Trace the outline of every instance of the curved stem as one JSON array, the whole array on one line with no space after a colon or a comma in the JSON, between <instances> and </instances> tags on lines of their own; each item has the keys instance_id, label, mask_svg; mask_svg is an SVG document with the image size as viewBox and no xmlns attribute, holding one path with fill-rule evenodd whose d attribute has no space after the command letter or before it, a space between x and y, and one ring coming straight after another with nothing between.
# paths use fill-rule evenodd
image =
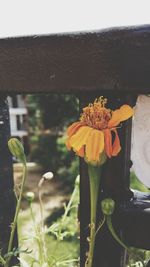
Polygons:
<instances>
[{"instance_id":1,"label":"curved stem","mask_svg":"<svg viewBox=\"0 0 150 267\"><path fill-rule=\"evenodd\" d=\"M9 241L7 253L8 254L11 252L13 244L14 236L16 228L18 216L21 204L21 203L23 192L24 187L26 179L27 174L27 170L26 161L24 161L23 166L23 175L21 187L20 193L17 204L14 218L12 225L12 227ZM9 267L9 264L12 256L10 256L8 255L8 258L6 262L5 267Z\"/></svg>"},{"instance_id":2,"label":"curved stem","mask_svg":"<svg viewBox=\"0 0 150 267\"><path fill-rule=\"evenodd\" d=\"M112 224L111 215L107 215L109 216L106 216L106 220L108 228L115 240L123 247L128 251L129 251L128 245L127 247L118 236L115 231Z\"/></svg>"},{"instance_id":3,"label":"curved stem","mask_svg":"<svg viewBox=\"0 0 150 267\"><path fill-rule=\"evenodd\" d=\"M125 248L130 255L134 255L134 254L131 249L131 247L129 247L120 239L116 233L112 224L112 222L111 215L107 215L109 216L106 216L106 220L108 228L115 240L124 248ZM138 257L141 262L142 262L143 266L145 266L145 264L143 260L142 261L141 257Z\"/></svg>"},{"instance_id":4,"label":"curved stem","mask_svg":"<svg viewBox=\"0 0 150 267\"><path fill-rule=\"evenodd\" d=\"M89 248L88 257L85 264L85 267L92 267L93 263L94 249L95 245L96 227L96 220L97 204L99 189L101 173L101 166L94 166L89 164L88 166L88 170L90 182L90 198L91 208L90 227L90 231Z\"/></svg>"}]
</instances>

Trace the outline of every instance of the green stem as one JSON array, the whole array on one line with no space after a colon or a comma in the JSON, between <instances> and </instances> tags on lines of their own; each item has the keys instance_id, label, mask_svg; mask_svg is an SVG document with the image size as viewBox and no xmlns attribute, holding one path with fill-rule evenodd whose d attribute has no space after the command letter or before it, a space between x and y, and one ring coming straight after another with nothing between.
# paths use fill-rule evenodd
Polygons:
<instances>
[{"instance_id":1,"label":"green stem","mask_svg":"<svg viewBox=\"0 0 150 267\"><path fill-rule=\"evenodd\" d=\"M8 254L12 251L12 249L14 237L15 232L17 223L18 216L21 204L21 203L23 192L24 187L26 179L27 174L27 170L26 161L24 161L23 166L23 175L21 187L19 198L18 200L16 209L14 219L12 225L12 227L9 241L7 253ZM5 267L9 267L9 264L12 256L10 256L8 255L8 258L6 262Z\"/></svg>"},{"instance_id":2,"label":"green stem","mask_svg":"<svg viewBox=\"0 0 150 267\"><path fill-rule=\"evenodd\" d=\"M121 240L116 233L114 229L112 224L111 215L107 215L109 216L106 216L106 220L108 228L115 240L123 247L128 251L129 251L129 249Z\"/></svg>"},{"instance_id":3,"label":"green stem","mask_svg":"<svg viewBox=\"0 0 150 267\"><path fill-rule=\"evenodd\" d=\"M95 245L96 227L96 219L97 205L99 189L101 174L101 166L94 166L89 164L88 166L88 170L90 182L90 198L91 208L90 229L90 233L89 248L88 257L85 264L85 267L92 267L93 263L94 249Z\"/></svg>"},{"instance_id":4,"label":"green stem","mask_svg":"<svg viewBox=\"0 0 150 267\"><path fill-rule=\"evenodd\" d=\"M63 225L66 218L72 206L72 204L76 195L76 194L78 190L78 186L76 185L70 199L68 204L65 209L64 215L62 217L61 222L58 233L58 237L60 238L62 230Z\"/></svg>"},{"instance_id":5,"label":"green stem","mask_svg":"<svg viewBox=\"0 0 150 267\"><path fill-rule=\"evenodd\" d=\"M36 233L37 229L35 219L32 207L32 203L29 203L30 212L32 221L33 223L34 230Z\"/></svg>"},{"instance_id":6,"label":"green stem","mask_svg":"<svg viewBox=\"0 0 150 267\"><path fill-rule=\"evenodd\" d=\"M43 247L43 258L44 262L43 263L45 262L47 257L46 246L45 240L44 225L44 217L43 210L44 212L42 197L40 190L40 185L38 189L39 202L40 206L41 220L41 239Z\"/></svg>"},{"instance_id":7,"label":"green stem","mask_svg":"<svg viewBox=\"0 0 150 267\"><path fill-rule=\"evenodd\" d=\"M65 212L62 218L62 220L63 222L66 218L70 209L75 197L77 191L77 187L76 186L72 194L68 204L65 210Z\"/></svg>"},{"instance_id":8,"label":"green stem","mask_svg":"<svg viewBox=\"0 0 150 267\"><path fill-rule=\"evenodd\" d=\"M134 252L133 254L131 247L129 247L125 244L123 242L118 236L115 231L113 226L112 223L111 215L107 215L106 218L107 225L109 230L114 238L122 247L126 249L129 254L134 256ZM144 267L145 265L145 264L143 260L142 261L141 257L138 257L138 258L142 263Z\"/></svg>"},{"instance_id":9,"label":"green stem","mask_svg":"<svg viewBox=\"0 0 150 267\"><path fill-rule=\"evenodd\" d=\"M2 264L2 266L5 266L6 262L2 256L0 254L0 264Z\"/></svg>"},{"instance_id":10,"label":"green stem","mask_svg":"<svg viewBox=\"0 0 150 267\"><path fill-rule=\"evenodd\" d=\"M36 237L36 241L38 246L39 256L39 260L40 258L43 262L43 247L40 241L40 234L38 229L36 223L32 207L32 203L29 204L30 210L30 212L33 223L34 230Z\"/></svg>"}]
</instances>

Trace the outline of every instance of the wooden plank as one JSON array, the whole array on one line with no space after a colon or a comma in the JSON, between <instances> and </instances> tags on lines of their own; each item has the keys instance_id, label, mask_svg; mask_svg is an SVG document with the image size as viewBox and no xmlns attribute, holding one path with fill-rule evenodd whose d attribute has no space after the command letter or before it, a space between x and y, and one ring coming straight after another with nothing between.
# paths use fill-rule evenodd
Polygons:
<instances>
[{"instance_id":1,"label":"wooden plank","mask_svg":"<svg viewBox=\"0 0 150 267\"><path fill-rule=\"evenodd\" d=\"M9 114L7 102L6 98L1 96L0 99L0 154L0 234L0 247L4 255L7 251L8 244L10 233L10 227L13 220L14 215L15 211L15 205L16 203L14 193L13 173L12 164L12 158L8 149L8 147L7 143L10 136ZM15 235L14 243L14 247L17 248L18 246L17 239L17 235ZM11 263L12 265L17 264L18 260L14 258Z\"/></svg>"},{"instance_id":2,"label":"wooden plank","mask_svg":"<svg viewBox=\"0 0 150 267\"><path fill-rule=\"evenodd\" d=\"M130 184L130 168L131 164L130 162L131 130L131 121L129 120L124 123L120 129L118 129L118 133L120 137L121 145L122 149L118 156L115 157L110 160L108 159L103 168L101 187L104 191L99 194L99 212L98 219L99 221L101 216L100 207L100 202L102 198L112 197L116 201L117 207L121 202L125 202L130 199L133 195L129 188ZM94 254L94 262L93 267L101 266L101 267L105 266L106 267L118 266L122 267L125 257L124 249L113 239L106 226L101 229L101 230L97 235L96 242L96 246ZM80 172L81 177L80 198L80 217L81 231L80 235L81 245L81 259L80 266L84 266L86 251L87 253L88 248L87 239L89 226L90 207L89 184L87 168L86 164L81 159ZM115 96L112 92L109 96L105 95L108 99L108 106L114 110L119 107L124 103L134 105L137 98L126 94L125 96L119 95ZM89 95L80 97L80 108L84 107L94 99L102 94L102 93L94 95ZM122 234L123 232L119 222L120 213L116 212L114 219L114 226L117 230L118 234Z\"/></svg>"},{"instance_id":3,"label":"wooden plank","mask_svg":"<svg viewBox=\"0 0 150 267\"><path fill-rule=\"evenodd\" d=\"M101 31L93 32L62 34L57 35L24 37L18 38L0 39L0 92L19 93L55 92L70 93L90 92L97 90L106 91L113 90L114 93L126 91L144 93L150 92L150 26L140 26L142 27L117 28Z\"/></svg>"}]
</instances>

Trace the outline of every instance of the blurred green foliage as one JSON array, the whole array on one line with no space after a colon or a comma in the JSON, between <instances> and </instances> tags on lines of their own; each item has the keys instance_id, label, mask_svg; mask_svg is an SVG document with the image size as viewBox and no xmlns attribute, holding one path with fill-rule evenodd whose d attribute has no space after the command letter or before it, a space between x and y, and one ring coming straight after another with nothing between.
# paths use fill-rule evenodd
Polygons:
<instances>
[{"instance_id":1,"label":"blurred green foliage","mask_svg":"<svg viewBox=\"0 0 150 267\"><path fill-rule=\"evenodd\" d=\"M141 263L138 259L137 261L137 258L141 258L146 265L146 262L148 262L150 258L150 251L142 250L143 249L132 248L133 255L131 256L129 256L128 261L127 267L145 267L142 262ZM134 255L136 256L133 256Z\"/></svg>"},{"instance_id":2,"label":"blurred green foliage","mask_svg":"<svg viewBox=\"0 0 150 267\"><path fill-rule=\"evenodd\" d=\"M46 129L50 129L55 127L58 131L63 130L65 126L78 119L79 109L79 104L78 100L75 96L71 95L55 94L37 94L35 95L28 95L27 97L27 101L29 113L29 121L30 127L32 127L33 128L29 130L36 130L36 131L43 125L45 130Z\"/></svg>"},{"instance_id":3,"label":"blurred green foliage","mask_svg":"<svg viewBox=\"0 0 150 267\"><path fill-rule=\"evenodd\" d=\"M74 179L78 173L78 158L74 156L74 153L68 152L66 148L65 141L65 133L67 126L78 119L79 113L79 105L78 100L75 96L56 94L42 94L38 95L28 95L27 99L29 114L30 145L30 152L29 159L38 163L42 166L44 171L52 171L59 177L65 181L73 183Z\"/></svg>"},{"instance_id":4,"label":"blurred green foliage","mask_svg":"<svg viewBox=\"0 0 150 267\"><path fill-rule=\"evenodd\" d=\"M51 224L47 231L47 232L51 234L57 238L57 240L66 240L70 241L75 240L77 241L78 240L79 232L77 220L78 220L77 216L78 212L79 196L79 192L80 176L78 175L75 182L73 191L69 201L67 205L65 203L64 208L64 212L62 216L56 220L55 221L51 221Z\"/></svg>"},{"instance_id":5,"label":"blurred green foliage","mask_svg":"<svg viewBox=\"0 0 150 267\"><path fill-rule=\"evenodd\" d=\"M133 189L138 190L144 192L149 192L149 189L141 182L139 180L133 171L132 173L131 171L130 176L130 187Z\"/></svg>"}]
</instances>

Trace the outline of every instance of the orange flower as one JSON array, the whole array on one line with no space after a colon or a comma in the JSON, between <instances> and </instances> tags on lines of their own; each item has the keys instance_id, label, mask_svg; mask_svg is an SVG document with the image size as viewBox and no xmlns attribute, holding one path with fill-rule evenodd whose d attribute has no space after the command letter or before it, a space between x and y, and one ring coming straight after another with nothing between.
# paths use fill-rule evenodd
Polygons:
<instances>
[{"instance_id":1,"label":"orange flower","mask_svg":"<svg viewBox=\"0 0 150 267\"><path fill-rule=\"evenodd\" d=\"M68 149L73 149L79 157L84 157L89 162L101 163L102 158L105 154L110 158L117 155L121 149L120 142L117 131L117 127L120 123L120 122L124 121L133 116L133 109L128 105L124 105L120 107L120 109L113 111L105 107L108 100L101 97L95 100L93 104L89 104L87 107L83 108L83 112L80 117L80 121L74 123L67 129L67 133L68 137L66 144ZM112 141L112 133L114 133L114 141Z\"/></svg>"}]
</instances>

